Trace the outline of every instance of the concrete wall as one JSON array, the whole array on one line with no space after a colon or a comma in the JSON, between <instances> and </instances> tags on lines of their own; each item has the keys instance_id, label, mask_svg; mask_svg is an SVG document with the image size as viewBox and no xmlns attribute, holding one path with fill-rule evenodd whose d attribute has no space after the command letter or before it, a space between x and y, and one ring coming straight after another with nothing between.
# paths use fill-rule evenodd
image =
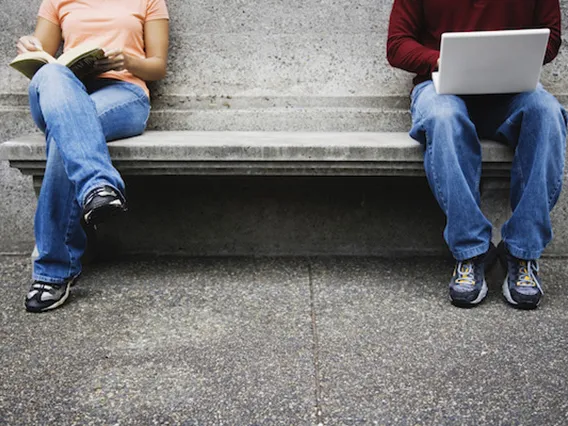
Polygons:
<instances>
[{"instance_id":1,"label":"concrete wall","mask_svg":"<svg viewBox=\"0 0 568 426\"><path fill-rule=\"evenodd\" d=\"M388 67L385 57L386 32L392 0L290 0L286 1L272 0L168 0L171 17L171 46L169 74L165 80L153 86L153 110L149 128L211 130L406 131L409 125L408 103L411 75ZM7 168L6 162L0 165L0 253L29 249L33 245L32 220L35 200L30 180ZM27 80L6 66L0 68L0 138L4 140L33 127L25 106ZM19 36L32 31L40 0L18 1L0 0L0 22L4 31L0 35L0 62L7 63L14 55L14 45ZM568 62L564 45L557 60L545 69L543 80L546 87L565 101L567 90L566 69ZM550 248L549 254L568 253L568 227L564 219L568 204L564 195L555 214L556 240ZM564 33L568 35L568 0L562 0ZM438 210L431 210L432 223L439 223Z\"/></svg>"}]
</instances>

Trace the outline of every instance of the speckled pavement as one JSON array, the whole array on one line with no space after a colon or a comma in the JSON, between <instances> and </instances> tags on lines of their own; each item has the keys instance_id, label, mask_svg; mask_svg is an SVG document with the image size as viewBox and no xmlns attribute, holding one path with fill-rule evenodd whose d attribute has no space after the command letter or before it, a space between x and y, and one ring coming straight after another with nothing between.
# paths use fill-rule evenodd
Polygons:
<instances>
[{"instance_id":1,"label":"speckled pavement","mask_svg":"<svg viewBox=\"0 0 568 426\"><path fill-rule=\"evenodd\" d=\"M546 295L542 306L535 312L516 311L501 301L499 270L491 276L489 298L479 307L466 310L453 307L448 301L446 285L453 266L447 259L427 258L393 260L372 258L160 258L128 260L90 265L62 309L42 314L27 314L22 306L30 275L29 257L4 257L0 259L0 294L3 305L0 333L0 424L15 425L73 424L294 425L561 425L568 424L568 296L563 287L568 273L564 259L546 259L541 266Z\"/></svg>"}]
</instances>

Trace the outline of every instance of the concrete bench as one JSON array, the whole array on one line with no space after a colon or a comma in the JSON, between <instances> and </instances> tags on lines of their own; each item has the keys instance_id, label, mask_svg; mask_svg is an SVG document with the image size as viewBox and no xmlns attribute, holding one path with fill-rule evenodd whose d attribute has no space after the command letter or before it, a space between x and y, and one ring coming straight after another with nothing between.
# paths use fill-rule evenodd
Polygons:
<instances>
[{"instance_id":1,"label":"concrete bench","mask_svg":"<svg viewBox=\"0 0 568 426\"><path fill-rule=\"evenodd\" d=\"M204 132L182 131L148 131L141 136L110 142L109 148L114 164L123 175L232 175L315 176L424 176L422 147L405 133L361 132L340 133L280 132ZM40 182L45 166L45 146L42 135L34 134L9 141L0 145L0 159L9 161L11 166ZM483 176L487 178L500 178L508 176L513 152L503 144L491 141L483 141Z\"/></svg>"},{"instance_id":2,"label":"concrete bench","mask_svg":"<svg viewBox=\"0 0 568 426\"><path fill-rule=\"evenodd\" d=\"M236 132L148 131L141 136L110 142L109 148L113 162L125 178L130 208L127 220L97 230L97 251L112 257L122 254L231 255L377 255L439 254L447 252L441 236L444 218L428 188L424 175L422 147L405 133L367 132ZM512 152L506 145L483 140L483 203L497 218L506 214L507 187ZM32 178L38 194L45 166L45 144L41 134L18 137L0 145L0 158Z\"/></svg>"}]
</instances>

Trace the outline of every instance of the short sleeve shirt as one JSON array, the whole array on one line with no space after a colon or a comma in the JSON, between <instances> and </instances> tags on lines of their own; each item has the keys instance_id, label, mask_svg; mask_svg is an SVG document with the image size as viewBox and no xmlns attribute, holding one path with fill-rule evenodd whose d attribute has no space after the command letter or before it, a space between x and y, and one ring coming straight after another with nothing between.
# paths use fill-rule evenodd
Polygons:
<instances>
[{"instance_id":1,"label":"short sleeve shirt","mask_svg":"<svg viewBox=\"0 0 568 426\"><path fill-rule=\"evenodd\" d=\"M122 49L126 54L145 59L144 38L144 24L149 21L160 19L169 19L165 0L43 0L37 15L61 27L64 44L64 52L86 42L94 43L105 49ZM126 71L111 71L103 74L99 77L117 79L140 85L148 95L148 90L144 81Z\"/></svg>"}]
</instances>

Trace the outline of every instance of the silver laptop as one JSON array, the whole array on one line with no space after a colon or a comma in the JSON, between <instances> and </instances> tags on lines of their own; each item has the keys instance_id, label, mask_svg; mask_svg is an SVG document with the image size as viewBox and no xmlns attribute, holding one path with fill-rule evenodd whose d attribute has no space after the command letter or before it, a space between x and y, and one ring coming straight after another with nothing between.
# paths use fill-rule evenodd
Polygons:
<instances>
[{"instance_id":1,"label":"silver laptop","mask_svg":"<svg viewBox=\"0 0 568 426\"><path fill-rule=\"evenodd\" d=\"M517 30L443 33L442 35L439 71L432 74L433 83L438 94L454 94L458 95L479 94L515 93L534 90L538 84L550 31L549 29L534 29L530 30Z\"/></svg>"}]
</instances>

